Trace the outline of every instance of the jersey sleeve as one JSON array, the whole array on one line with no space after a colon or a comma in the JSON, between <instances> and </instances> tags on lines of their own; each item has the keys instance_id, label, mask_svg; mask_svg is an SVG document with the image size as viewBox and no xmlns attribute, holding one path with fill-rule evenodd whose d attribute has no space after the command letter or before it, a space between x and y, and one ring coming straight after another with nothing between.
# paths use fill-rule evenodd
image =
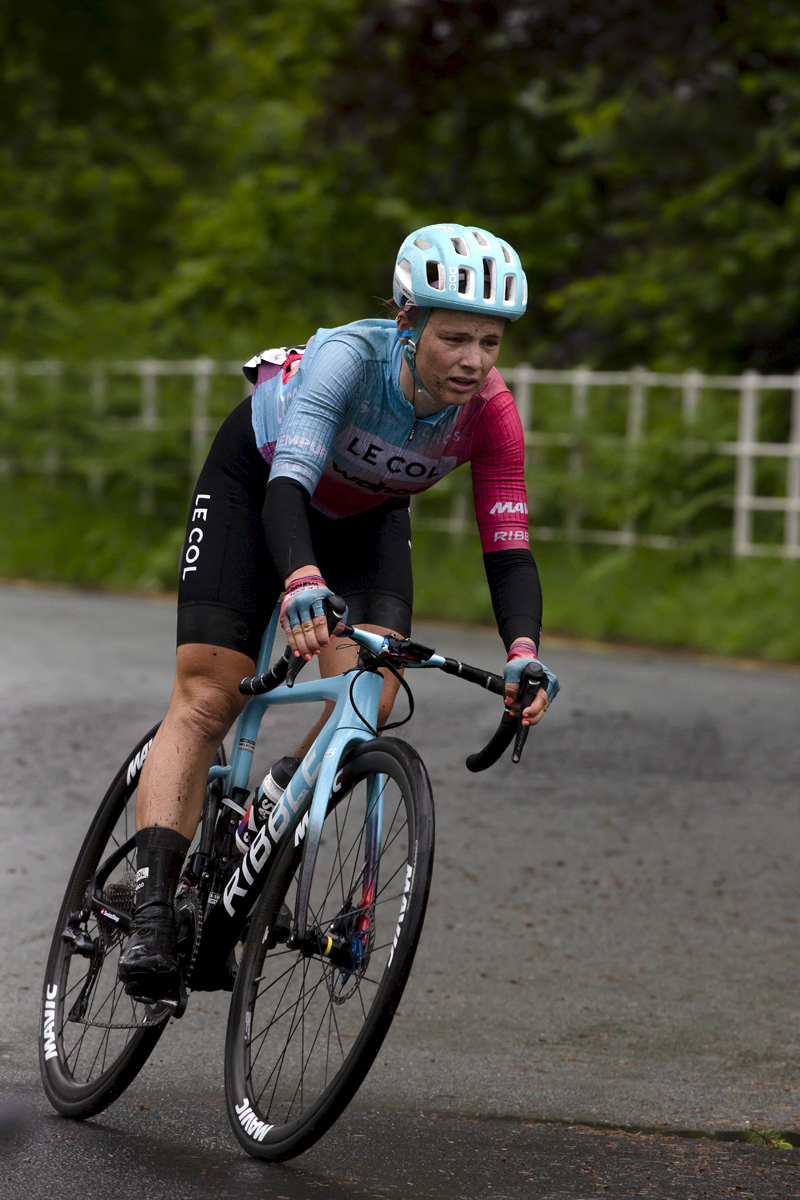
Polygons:
<instances>
[{"instance_id":1,"label":"jersey sleeve","mask_svg":"<svg viewBox=\"0 0 800 1200\"><path fill-rule=\"evenodd\" d=\"M524 436L520 419L511 392L504 390L495 395L483 405L475 432L471 456L471 464L475 510L483 553L512 549L521 549L529 547L528 512L524 470L525 462Z\"/></svg>"},{"instance_id":2,"label":"jersey sleeve","mask_svg":"<svg viewBox=\"0 0 800 1200\"><path fill-rule=\"evenodd\" d=\"M365 365L357 349L335 338L325 342L308 362L304 355L299 371L286 382L286 409L271 466L270 479L287 478L300 484L313 496L338 431L344 422L351 403L362 395L365 382Z\"/></svg>"}]
</instances>

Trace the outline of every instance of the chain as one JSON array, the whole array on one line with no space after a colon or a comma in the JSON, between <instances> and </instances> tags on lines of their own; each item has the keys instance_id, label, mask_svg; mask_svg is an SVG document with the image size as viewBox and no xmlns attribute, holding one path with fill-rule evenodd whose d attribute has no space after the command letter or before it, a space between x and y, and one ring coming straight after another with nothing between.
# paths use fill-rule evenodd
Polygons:
<instances>
[{"instance_id":1,"label":"chain","mask_svg":"<svg viewBox=\"0 0 800 1200\"><path fill-rule=\"evenodd\" d=\"M146 1018L140 1022L121 1023L105 1022L93 1019L89 1020L76 1020L69 1023L75 1023L90 1027L95 1027L112 1030L129 1030L142 1029L155 1026L162 1023L170 1015L170 1010L166 1009L163 1014L159 1014L157 1018L152 1020Z\"/></svg>"}]
</instances>

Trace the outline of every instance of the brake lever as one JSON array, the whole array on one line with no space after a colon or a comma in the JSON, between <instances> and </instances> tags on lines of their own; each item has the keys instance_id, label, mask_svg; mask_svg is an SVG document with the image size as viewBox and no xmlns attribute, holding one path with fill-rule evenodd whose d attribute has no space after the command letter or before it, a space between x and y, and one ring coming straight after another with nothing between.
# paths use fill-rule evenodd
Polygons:
<instances>
[{"instance_id":1,"label":"brake lever","mask_svg":"<svg viewBox=\"0 0 800 1200\"><path fill-rule=\"evenodd\" d=\"M512 761L514 764L519 763L531 726L523 724L523 714L526 708L530 706L538 692L545 682L545 674L541 664L533 659L525 665L519 682L516 701L519 705Z\"/></svg>"}]
</instances>

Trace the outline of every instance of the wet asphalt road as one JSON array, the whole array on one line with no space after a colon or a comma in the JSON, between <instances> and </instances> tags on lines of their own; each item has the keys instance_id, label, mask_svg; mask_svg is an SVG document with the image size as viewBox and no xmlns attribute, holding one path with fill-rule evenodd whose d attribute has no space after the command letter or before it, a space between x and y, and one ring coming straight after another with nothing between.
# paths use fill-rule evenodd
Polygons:
<instances>
[{"instance_id":1,"label":"wet asphalt road","mask_svg":"<svg viewBox=\"0 0 800 1200\"><path fill-rule=\"evenodd\" d=\"M800 672L760 671L644 653L609 653L561 645L544 648L565 689L531 741L521 768L506 762L484 776L469 776L462 760L497 722L496 700L456 680L430 673L414 675L418 711L407 732L429 765L437 804L437 856L429 915L412 978L386 1046L348 1114L318 1147L288 1167L264 1167L241 1154L226 1125L221 1075L225 997L198 995L130 1090L101 1117L79 1126L52 1116L39 1091L35 1044L42 968L69 867L105 785L141 732L163 713L172 680L174 614L169 602L0 588L0 820L2 1091L30 1107L27 1140L0 1139L0 1192L13 1197L287 1196L587 1197L800 1196L794 1153L673 1134L741 1132L751 1125L793 1130L800 1111L800 968L797 864L800 841ZM485 633L419 627L416 634L443 651L498 670L499 642ZM293 737L291 710L283 710L265 741L262 763L285 752Z\"/></svg>"}]
</instances>

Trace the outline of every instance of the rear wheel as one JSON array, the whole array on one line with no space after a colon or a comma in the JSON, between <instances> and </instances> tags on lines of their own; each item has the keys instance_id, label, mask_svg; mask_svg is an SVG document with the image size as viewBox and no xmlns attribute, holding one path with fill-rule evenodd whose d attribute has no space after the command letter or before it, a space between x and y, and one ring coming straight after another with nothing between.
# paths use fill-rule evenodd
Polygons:
<instances>
[{"instance_id":1,"label":"rear wheel","mask_svg":"<svg viewBox=\"0 0 800 1200\"><path fill-rule=\"evenodd\" d=\"M170 1011L164 1006L140 1004L127 997L116 976L117 962L125 937L110 909L133 914L135 878L135 848L131 845L100 890L110 907L108 917L92 910L89 899L90 885L98 865L133 838L135 797L140 769L158 726L144 736L114 779L92 823L74 867L57 922L47 966L42 1005L42 1023L39 1043L42 1078L49 1100L61 1115L86 1118L104 1109L127 1087L146 1061L161 1034Z\"/></svg>"},{"instance_id":2,"label":"rear wheel","mask_svg":"<svg viewBox=\"0 0 800 1200\"><path fill-rule=\"evenodd\" d=\"M158 727L153 727L138 744L113 781L92 822L72 872L55 929L46 971L39 1043L41 1073L46 1093L55 1109L64 1116L86 1118L103 1110L123 1092L142 1068L166 1026L173 1009L165 1004L143 1004L127 996L117 978L117 962L128 937L119 919L133 915L136 865L136 852L132 841L135 830L135 799L141 768ZM188 896L179 907L179 954L189 965L194 944ZM97 880L95 903L91 895L95 873L117 853L120 858L103 880Z\"/></svg>"},{"instance_id":3,"label":"rear wheel","mask_svg":"<svg viewBox=\"0 0 800 1200\"><path fill-rule=\"evenodd\" d=\"M307 934L301 945L291 930L303 840L289 833L252 920L237 979L228 1024L225 1077L228 1111L236 1137L252 1156L275 1161L295 1156L310 1146L330 1127L358 1089L376 1056L399 1004L421 932L430 883L433 854L433 806L428 775L415 750L399 740L384 738L361 745L340 772L323 830L311 891ZM381 828L365 817L379 797L382 808Z\"/></svg>"}]
</instances>

